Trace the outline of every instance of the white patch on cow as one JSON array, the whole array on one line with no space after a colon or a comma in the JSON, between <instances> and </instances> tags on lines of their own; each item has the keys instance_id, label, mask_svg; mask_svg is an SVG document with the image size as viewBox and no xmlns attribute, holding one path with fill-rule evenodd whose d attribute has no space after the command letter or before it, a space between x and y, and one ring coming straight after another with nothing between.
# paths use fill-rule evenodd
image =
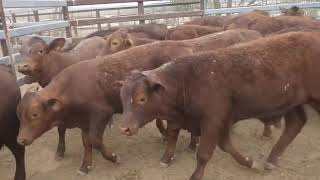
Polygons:
<instances>
[{"instance_id":1,"label":"white patch on cow","mask_svg":"<svg viewBox=\"0 0 320 180\"><path fill-rule=\"evenodd\" d=\"M133 103L133 99L131 97L130 102L132 105Z\"/></svg>"},{"instance_id":2,"label":"white patch on cow","mask_svg":"<svg viewBox=\"0 0 320 180\"><path fill-rule=\"evenodd\" d=\"M284 87L284 91L287 91L290 86L290 84L288 82Z\"/></svg>"}]
</instances>

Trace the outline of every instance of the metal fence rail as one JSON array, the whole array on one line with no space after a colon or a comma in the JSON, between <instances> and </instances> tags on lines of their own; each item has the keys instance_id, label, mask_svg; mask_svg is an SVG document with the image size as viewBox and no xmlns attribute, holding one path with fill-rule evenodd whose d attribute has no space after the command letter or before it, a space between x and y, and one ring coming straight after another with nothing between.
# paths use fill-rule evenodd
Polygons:
<instances>
[{"instance_id":1,"label":"metal fence rail","mask_svg":"<svg viewBox=\"0 0 320 180\"><path fill-rule=\"evenodd\" d=\"M255 10L275 11L279 11L279 9L280 7L285 8L289 8L293 6L296 6L304 9L305 8L320 8L320 2L313 2L311 3L299 3L281 4L267 5L259 6L241 7L234 8L230 8L212 9L207 9L205 13L207 15L227 14L234 13L238 13L249 12Z\"/></svg>"}]
</instances>

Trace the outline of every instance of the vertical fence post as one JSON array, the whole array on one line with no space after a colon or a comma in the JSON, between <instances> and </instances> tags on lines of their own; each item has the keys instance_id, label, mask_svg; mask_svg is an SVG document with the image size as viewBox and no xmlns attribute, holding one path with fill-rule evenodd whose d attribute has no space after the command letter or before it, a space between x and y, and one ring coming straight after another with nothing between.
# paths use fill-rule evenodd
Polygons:
<instances>
[{"instance_id":1,"label":"vertical fence post","mask_svg":"<svg viewBox=\"0 0 320 180\"><path fill-rule=\"evenodd\" d=\"M10 43L10 38L8 34L8 28L6 22L5 15L4 11L3 2L4 1L0 0L0 10L1 22L1 26L5 36L5 40L3 43L1 40L1 45L4 44L5 44L6 52L2 54L5 56L9 56L10 63L12 72L15 76L16 78L15 64L15 60L13 56L11 42ZM3 45L2 48L4 47Z\"/></svg>"},{"instance_id":2,"label":"vertical fence post","mask_svg":"<svg viewBox=\"0 0 320 180\"><path fill-rule=\"evenodd\" d=\"M69 15L68 8L69 7L66 6L62 7L63 20L68 21L70 20ZM66 35L67 38L71 38L72 36L70 25L69 27L65 27Z\"/></svg>"},{"instance_id":3,"label":"vertical fence post","mask_svg":"<svg viewBox=\"0 0 320 180\"><path fill-rule=\"evenodd\" d=\"M34 10L33 13L35 22L39 22L40 20L38 10ZM42 33L40 32L37 34L42 35Z\"/></svg>"},{"instance_id":4,"label":"vertical fence post","mask_svg":"<svg viewBox=\"0 0 320 180\"><path fill-rule=\"evenodd\" d=\"M202 12L202 16L204 16L206 14L205 9L205 0L200 0L200 9Z\"/></svg>"},{"instance_id":5,"label":"vertical fence post","mask_svg":"<svg viewBox=\"0 0 320 180\"><path fill-rule=\"evenodd\" d=\"M98 10L96 10L96 18L98 19L99 18L100 20L100 11ZM97 23L98 30L100 31L102 29L101 24L102 23Z\"/></svg>"},{"instance_id":6,"label":"vertical fence post","mask_svg":"<svg viewBox=\"0 0 320 180\"><path fill-rule=\"evenodd\" d=\"M143 16L144 14L144 5L143 0L139 0L138 3L138 14L139 16ZM145 24L145 20L139 20L139 24Z\"/></svg>"},{"instance_id":7,"label":"vertical fence post","mask_svg":"<svg viewBox=\"0 0 320 180\"><path fill-rule=\"evenodd\" d=\"M2 4L2 0L1 0L1 4L0 5L1 5L0 10L1 20L0 29L4 31L4 30L6 27L6 22L3 8ZM0 42L3 56L7 56L9 55L8 48L7 44L5 39L1 39Z\"/></svg>"}]
</instances>

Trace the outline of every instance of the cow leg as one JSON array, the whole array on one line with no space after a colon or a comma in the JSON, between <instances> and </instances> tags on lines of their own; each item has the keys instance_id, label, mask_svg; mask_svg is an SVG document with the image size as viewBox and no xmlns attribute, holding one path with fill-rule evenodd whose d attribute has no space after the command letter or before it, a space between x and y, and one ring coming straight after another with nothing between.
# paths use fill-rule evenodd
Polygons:
<instances>
[{"instance_id":1,"label":"cow leg","mask_svg":"<svg viewBox=\"0 0 320 180\"><path fill-rule=\"evenodd\" d=\"M97 112L94 116L95 118L90 121L90 125L89 136L91 145L100 152L105 159L110 161L116 163L118 158L116 154L106 148L106 147L103 143L103 136L106 125L110 122L111 122L112 114L114 113L107 113L111 111L107 111Z\"/></svg>"},{"instance_id":2,"label":"cow leg","mask_svg":"<svg viewBox=\"0 0 320 180\"><path fill-rule=\"evenodd\" d=\"M243 155L236 150L232 143L230 136L230 132L229 127L225 127L224 131L218 145L221 149L223 151L229 154L241 165L251 168L253 168L255 165L254 160L253 162L252 158L243 156Z\"/></svg>"},{"instance_id":3,"label":"cow leg","mask_svg":"<svg viewBox=\"0 0 320 180\"><path fill-rule=\"evenodd\" d=\"M206 123L203 121L204 122L201 126L201 136L199 145L197 153L197 164L196 168L191 177L190 180L201 180L203 176L205 169L206 166L208 162L211 158L218 142L219 136L219 129L220 129L217 125L212 123L213 124ZM210 121L213 122L215 121Z\"/></svg>"},{"instance_id":4,"label":"cow leg","mask_svg":"<svg viewBox=\"0 0 320 180\"><path fill-rule=\"evenodd\" d=\"M25 164L25 147L20 145L16 143L16 139L14 138L12 141L12 143L6 144L6 145L13 154L15 158L16 164L16 169L15 176L14 180L24 180L26 179Z\"/></svg>"},{"instance_id":5,"label":"cow leg","mask_svg":"<svg viewBox=\"0 0 320 180\"><path fill-rule=\"evenodd\" d=\"M299 133L304 126L306 122L306 115L304 111L303 106L298 106L293 109L285 115L285 128L280 138L276 144L274 146L265 164L265 168L270 170L275 166L277 165L277 162L280 157L288 146L294 139Z\"/></svg>"},{"instance_id":6,"label":"cow leg","mask_svg":"<svg viewBox=\"0 0 320 180\"><path fill-rule=\"evenodd\" d=\"M263 137L265 137L270 138L272 133L272 129L271 126L273 125L278 128L281 128L281 116L278 117L267 118L263 118L259 120L264 124L264 130L262 136Z\"/></svg>"},{"instance_id":7,"label":"cow leg","mask_svg":"<svg viewBox=\"0 0 320 180\"><path fill-rule=\"evenodd\" d=\"M192 152L196 152L196 149L199 142L199 137L194 135L195 134L191 132L190 135L191 133L190 143L188 147Z\"/></svg>"},{"instance_id":8,"label":"cow leg","mask_svg":"<svg viewBox=\"0 0 320 180\"><path fill-rule=\"evenodd\" d=\"M166 128L165 128L162 120L158 119L156 119L156 125L159 130L160 134L161 133L163 141L166 142L168 141L168 132Z\"/></svg>"},{"instance_id":9,"label":"cow leg","mask_svg":"<svg viewBox=\"0 0 320 180\"><path fill-rule=\"evenodd\" d=\"M84 155L83 160L81 166L78 171L79 174L82 175L87 174L90 170L92 166L92 145L90 143L89 138L89 134L88 130L82 130L82 139L84 150Z\"/></svg>"},{"instance_id":10,"label":"cow leg","mask_svg":"<svg viewBox=\"0 0 320 180\"><path fill-rule=\"evenodd\" d=\"M163 166L167 167L172 160L173 159L176 148L176 145L179 133L180 133L180 129L173 129L168 126L168 130L167 128L168 134L168 144L167 144L165 152L162 157L160 162Z\"/></svg>"},{"instance_id":11,"label":"cow leg","mask_svg":"<svg viewBox=\"0 0 320 180\"><path fill-rule=\"evenodd\" d=\"M58 126L58 128L59 140L57 149L55 157L56 161L57 159L58 161L63 159L64 158L65 148L65 140L66 128L61 126Z\"/></svg>"}]
</instances>

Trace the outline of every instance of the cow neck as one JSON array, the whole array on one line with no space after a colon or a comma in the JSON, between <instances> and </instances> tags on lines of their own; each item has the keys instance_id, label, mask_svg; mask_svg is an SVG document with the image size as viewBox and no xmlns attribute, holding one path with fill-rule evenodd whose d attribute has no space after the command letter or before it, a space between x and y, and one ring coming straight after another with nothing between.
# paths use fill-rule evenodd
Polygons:
<instances>
[{"instance_id":1,"label":"cow neck","mask_svg":"<svg viewBox=\"0 0 320 180\"><path fill-rule=\"evenodd\" d=\"M78 61L69 53L62 53L54 51L53 51L49 53L49 57L48 55L45 59L44 65L45 63L44 72L42 73L46 73L50 78L51 79L60 72L64 69L72 64L76 63Z\"/></svg>"}]
</instances>

